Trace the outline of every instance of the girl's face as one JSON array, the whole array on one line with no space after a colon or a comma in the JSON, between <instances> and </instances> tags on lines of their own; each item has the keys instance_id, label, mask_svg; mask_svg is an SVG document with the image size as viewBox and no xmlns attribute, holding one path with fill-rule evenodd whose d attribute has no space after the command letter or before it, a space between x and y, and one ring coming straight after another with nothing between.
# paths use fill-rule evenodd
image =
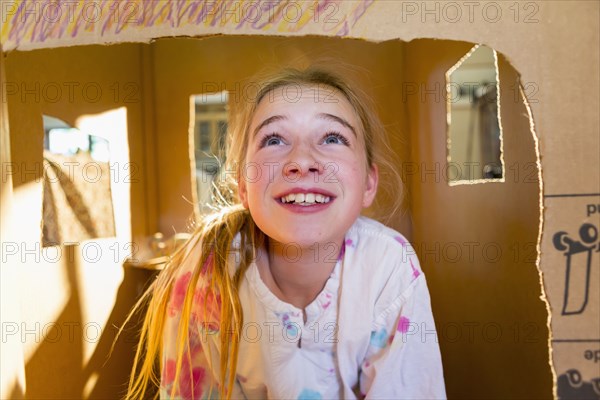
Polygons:
<instances>
[{"instance_id":1,"label":"girl's face","mask_svg":"<svg viewBox=\"0 0 600 400\"><path fill-rule=\"evenodd\" d=\"M281 244L290 244L304 248L312 246L316 243L340 245L346 232L354 222L363 208L371 205L376 193L378 178L377 167L367 165L363 134L358 116L343 94L329 87L305 86L285 86L268 93L258 105L250 125L248 145L245 164L241 170L239 188L243 205L248 208L257 226L271 239Z\"/></svg>"}]
</instances>

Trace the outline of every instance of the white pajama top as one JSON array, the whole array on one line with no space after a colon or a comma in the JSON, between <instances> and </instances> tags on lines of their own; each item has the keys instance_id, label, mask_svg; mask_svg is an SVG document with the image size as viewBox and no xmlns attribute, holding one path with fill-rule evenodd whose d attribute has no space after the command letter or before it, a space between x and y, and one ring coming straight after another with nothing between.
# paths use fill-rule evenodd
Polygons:
<instances>
[{"instance_id":1,"label":"white pajama top","mask_svg":"<svg viewBox=\"0 0 600 400\"><path fill-rule=\"evenodd\" d=\"M302 310L277 298L262 281L255 263L251 264L242 280L239 295L243 310L243 320L233 398L252 399L445 399L445 390L441 359L426 281L413 248L401 234L371 219L360 216L346 234L343 247L332 255L337 263L323 290L305 310L305 323ZM191 363L184 357L176 391L171 398L171 391L175 377L177 330L183 300L193 268L199 268L200 249L199 244L190 250L177 278L170 298L163 340L160 395L162 399L206 399L212 386L212 398L218 398L219 376L219 350L218 311L208 312L200 295L194 303L188 329ZM200 277L195 293L201 293L207 282Z\"/></svg>"}]
</instances>

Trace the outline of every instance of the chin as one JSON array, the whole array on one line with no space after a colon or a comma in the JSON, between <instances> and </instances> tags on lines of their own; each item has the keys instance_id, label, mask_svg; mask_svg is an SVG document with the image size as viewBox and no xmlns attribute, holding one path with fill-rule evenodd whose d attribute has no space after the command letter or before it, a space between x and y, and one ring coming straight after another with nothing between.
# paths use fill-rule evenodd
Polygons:
<instances>
[{"instance_id":1,"label":"chin","mask_svg":"<svg viewBox=\"0 0 600 400\"><path fill-rule=\"evenodd\" d=\"M321 246L331 244L332 249L339 246L343 239L343 235L334 235L328 236L307 233L307 234L298 233L292 235L288 232L287 234L275 235L272 236L268 235L271 239L283 246L289 247L289 251L293 252L293 248L314 249L317 243L321 245Z\"/></svg>"}]
</instances>

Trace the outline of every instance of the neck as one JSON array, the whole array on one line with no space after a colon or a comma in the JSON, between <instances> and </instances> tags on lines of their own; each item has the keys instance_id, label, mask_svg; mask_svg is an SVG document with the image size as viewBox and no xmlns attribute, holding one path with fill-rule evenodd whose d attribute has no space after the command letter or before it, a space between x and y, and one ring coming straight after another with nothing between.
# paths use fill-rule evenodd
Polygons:
<instances>
[{"instance_id":1,"label":"neck","mask_svg":"<svg viewBox=\"0 0 600 400\"><path fill-rule=\"evenodd\" d=\"M338 243L317 243L303 248L298 245L283 245L269 240L266 248L261 249L257 263L262 280L267 286L278 298L303 310L312 302L323 289L335 267L343 240Z\"/></svg>"}]
</instances>

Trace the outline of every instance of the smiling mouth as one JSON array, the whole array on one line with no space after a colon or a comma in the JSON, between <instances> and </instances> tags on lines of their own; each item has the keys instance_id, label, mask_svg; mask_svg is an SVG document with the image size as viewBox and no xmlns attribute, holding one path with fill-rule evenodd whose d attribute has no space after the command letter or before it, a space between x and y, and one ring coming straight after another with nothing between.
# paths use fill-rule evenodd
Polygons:
<instances>
[{"instance_id":1,"label":"smiling mouth","mask_svg":"<svg viewBox=\"0 0 600 400\"><path fill-rule=\"evenodd\" d=\"M279 198L280 202L286 204L294 204L304 206L309 206L317 204L325 204L331 202L331 197L327 196L317 193L292 193Z\"/></svg>"}]
</instances>

